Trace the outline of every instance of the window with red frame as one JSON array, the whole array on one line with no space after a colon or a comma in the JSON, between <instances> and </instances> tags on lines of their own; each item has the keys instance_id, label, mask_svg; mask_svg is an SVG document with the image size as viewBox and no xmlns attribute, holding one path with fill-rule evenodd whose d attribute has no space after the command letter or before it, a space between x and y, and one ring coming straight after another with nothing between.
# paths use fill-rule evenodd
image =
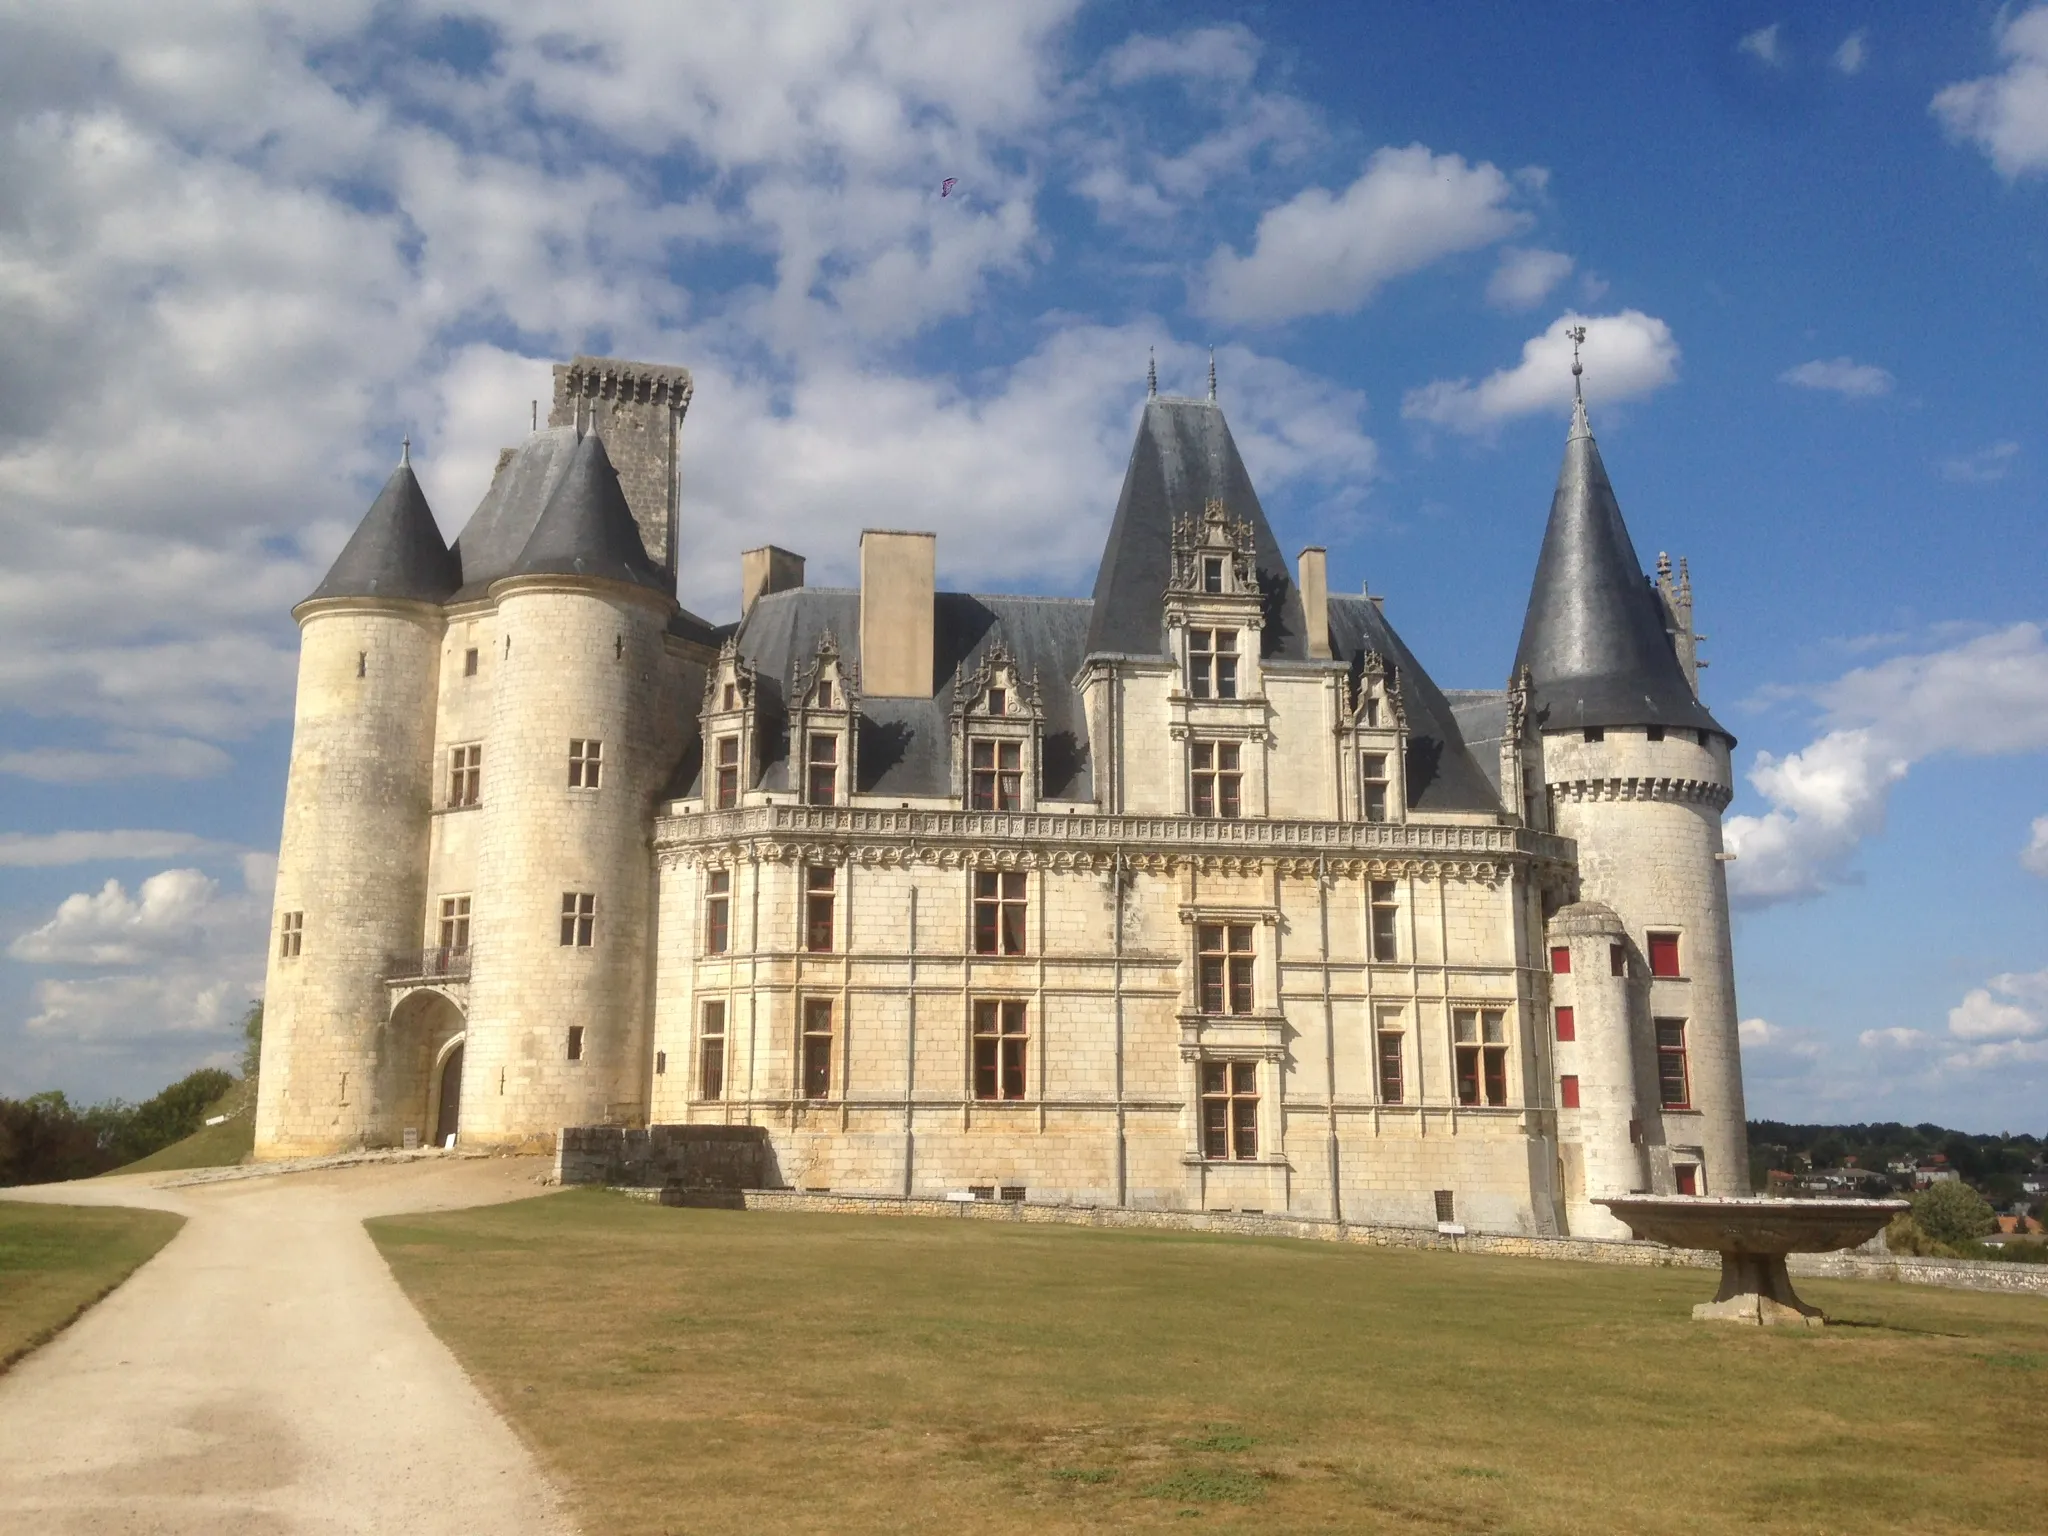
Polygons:
<instances>
[{"instance_id":1,"label":"window with red frame","mask_svg":"<svg viewBox=\"0 0 2048 1536\"><path fill-rule=\"evenodd\" d=\"M1575 1019L1573 1007L1568 1006L1559 1006L1554 1011L1555 1039L1560 1042L1575 1041Z\"/></svg>"},{"instance_id":2,"label":"window with red frame","mask_svg":"<svg viewBox=\"0 0 2048 1536\"><path fill-rule=\"evenodd\" d=\"M1561 1108L1577 1110L1580 1106L1580 1087L1578 1075L1562 1075L1559 1081L1560 1089L1559 1102Z\"/></svg>"},{"instance_id":3,"label":"window with red frame","mask_svg":"<svg viewBox=\"0 0 2048 1536\"><path fill-rule=\"evenodd\" d=\"M1555 946L1550 949L1550 966L1553 974L1571 974L1571 953L1568 946Z\"/></svg>"},{"instance_id":4,"label":"window with red frame","mask_svg":"<svg viewBox=\"0 0 2048 1536\"><path fill-rule=\"evenodd\" d=\"M1679 977L1683 974L1680 962L1679 935L1675 933L1652 933L1647 936L1647 945L1652 977Z\"/></svg>"}]
</instances>

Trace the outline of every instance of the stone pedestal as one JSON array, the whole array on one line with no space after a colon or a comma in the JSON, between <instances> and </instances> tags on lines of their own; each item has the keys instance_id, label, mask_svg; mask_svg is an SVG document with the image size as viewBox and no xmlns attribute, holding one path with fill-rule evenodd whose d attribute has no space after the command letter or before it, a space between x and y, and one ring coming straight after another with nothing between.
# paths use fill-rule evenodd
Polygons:
<instances>
[{"instance_id":1,"label":"stone pedestal","mask_svg":"<svg viewBox=\"0 0 2048 1536\"><path fill-rule=\"evenodd\" d=\"M1784 1254L1723 1253L1721 1286L1714 1299L1693 1307L1693 1318L1763 1325L1783 1324L1818 1328L1825 1325L1824 1313L1799 1299L1791 1284Z\"/></svg>"}]
</instances>

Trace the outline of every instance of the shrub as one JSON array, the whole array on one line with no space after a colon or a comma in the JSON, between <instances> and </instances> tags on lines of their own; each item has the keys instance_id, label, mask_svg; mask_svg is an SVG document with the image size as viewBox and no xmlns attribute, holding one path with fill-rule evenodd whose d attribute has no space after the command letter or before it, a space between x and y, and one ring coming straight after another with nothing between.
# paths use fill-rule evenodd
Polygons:
<instances>
[{"instance_id":1,"label":"shrub","mask_svg":"<svg viewBox=\"0 0 2048 1536\"><path fill-rule=\"evenodd\" d=\"M1922 1234L1938 1243L1958 1246L1997 1230L1997 1220L1991 1208L1975 1190L1959 1180L1947 1180L1934 1184L1913 1199L1911 1212L1914 1224Z\"/></svg>"}]
</instances>

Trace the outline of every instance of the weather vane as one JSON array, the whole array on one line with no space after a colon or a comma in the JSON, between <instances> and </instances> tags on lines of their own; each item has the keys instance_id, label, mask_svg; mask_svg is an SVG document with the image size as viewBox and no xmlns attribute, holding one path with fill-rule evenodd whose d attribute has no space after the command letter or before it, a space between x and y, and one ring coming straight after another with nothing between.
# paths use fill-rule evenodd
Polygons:
<instances>
[{"instance_id":1,"label":"weather vane","mask_svg":"<svg viewBox=\"0 0 2048 1536\"><path fill-rule=\"evenodd\" d=\"M1587 335L1586 326L1569 327L1566 333L1572 342L1573 348L1573 358L1571 370L1574 380L1575 399L1583 399L1580 381L1583 371L1579 350Z\"/></svg>"}]
</instances>

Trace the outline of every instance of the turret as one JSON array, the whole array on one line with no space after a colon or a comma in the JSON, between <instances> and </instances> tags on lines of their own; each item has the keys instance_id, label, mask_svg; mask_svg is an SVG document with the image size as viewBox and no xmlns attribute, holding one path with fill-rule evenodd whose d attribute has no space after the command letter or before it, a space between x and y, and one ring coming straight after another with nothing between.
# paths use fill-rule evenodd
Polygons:
<instances>
[{"instance_id":1,"label":"turret","mask_svg":"<svg viewBox=\"0 0 2048 1536\"><path fill-rule=\"evenodd\" d=\"M680 712L663 633L676 610L665 572L650 558L601 437L593 430L580 436L513 568L488 588L496 608L495 683L483 751L488 770L476 867L470 1026L465 1046L461 1136L465 1145L529 1140L532 1127L639 1121L644 1117L652 972L651 857L646 836L654 799L674 767Z\"/></svg>"},{"instance_id":2,"label":"turret","mask_svg":"<svg viewBox=\"0 0 2048 1536\"><path fill-rule=\"evenodd\" d=\"M1592 1019L1578 1028L1577 1051L1603 1060L1632 1062L1635 1150L1585 1145L1586 1188L1568 1192L1579 1230L1608 1230L1609 1223L1583 1201L1622 1190L1608 1184L1628 1176L1659 1192L1747 1194L1747 1155L1721 817L1732 796L1731 737L1698 699L1677 646L1675 605L1667 603L1641 567L1579 399L1575 410L1514 669L1529 680L1528 720L1540 740L1541 774L1553 829L1577 841L1581 899L1610 909L1620 923L1619 979L1631 981L1625 1023ZM1568 1143L1574 1122L1595 1138L1596 1118L1583 1111L1563 1128ZM1627 1043L1602 1037L1605 1031L1626 1027ZM1689 583L1682 618L1691 645ZM1612 1135L1610 1116L1596 1134Z\"/></svg>"},{"instance_id":3,"label":"turret","mask_svg":"<svg viewBox=\"0 0 2048 1536\"><path fill-rule=\"evenodd\" d=\"M270 943L256 1146L259 1157L326 1151L397 1139L377 1090L390 1005L384 979L394 956L417 950L424 916L441 606L459 585L459 572L408 462L395 470L318 589L293 611L302 631L295 722Z\"/></svg>"}]
</instances>

